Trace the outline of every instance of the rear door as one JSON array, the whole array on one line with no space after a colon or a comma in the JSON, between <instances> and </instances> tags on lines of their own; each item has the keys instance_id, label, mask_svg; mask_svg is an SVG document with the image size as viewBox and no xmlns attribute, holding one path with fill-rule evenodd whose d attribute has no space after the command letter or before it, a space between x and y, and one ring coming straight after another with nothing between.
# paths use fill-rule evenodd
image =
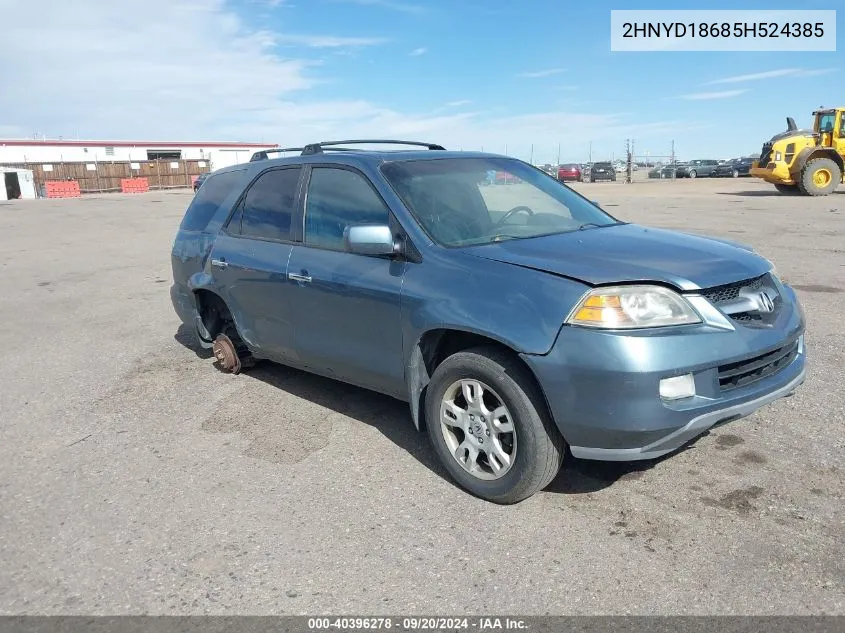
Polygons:
<instances>
[{"instance_id":1,"label":"rear door","mask_svg":"<svg viewBox=\"0 0 845 633\"><path fill-rule=\"evenodd\" d=\"M217 287L232 312L240 334L248 344L262 356L283 361L296 359L296 351L293 344L295 333L291 318L291 294L296 288L286 277L288 263L293 247L292 220L296 214L302 171L301 165L271 169L263 172L254 180L237 206L224 230L220 232L211 255L211 270Z\"/></svg>"},{"instance_id":2,"label":"rear door","mask_svg":"<svg viewBox=\"0 0 845 633\"><path fill-rule=\"evenodd\" d=\"M343 237L345 228L354 224L389 224L399 230L386 204L366 176L355 170L334 165L311 167L305 198L303 244L294 247L288 268L292 288L290 306L297 333L296 348L300 362L310 369L355 384L397 396L406 392L405 388L400 313L400 295L406 262L385 256L371 256L349 253L344 250Z\"/></svg>"}]
</instances>

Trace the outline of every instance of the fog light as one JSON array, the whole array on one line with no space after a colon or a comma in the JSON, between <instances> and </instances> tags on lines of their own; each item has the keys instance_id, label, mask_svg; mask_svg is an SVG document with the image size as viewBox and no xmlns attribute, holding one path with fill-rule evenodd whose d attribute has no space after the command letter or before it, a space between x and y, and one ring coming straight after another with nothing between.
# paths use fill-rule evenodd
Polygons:
<instances>
[{"instance_id":1,"label":"fog light","mask_svg":"<svg viewBox=\"0 0 845 633\"><path fill-rule=\"evenodd\" d=\"M695 395L695 383L693 374L689 374L668 378L660 380L659 387L659 392L662 399L672 400L691 397Z\"/></svg>"}]
</instances>

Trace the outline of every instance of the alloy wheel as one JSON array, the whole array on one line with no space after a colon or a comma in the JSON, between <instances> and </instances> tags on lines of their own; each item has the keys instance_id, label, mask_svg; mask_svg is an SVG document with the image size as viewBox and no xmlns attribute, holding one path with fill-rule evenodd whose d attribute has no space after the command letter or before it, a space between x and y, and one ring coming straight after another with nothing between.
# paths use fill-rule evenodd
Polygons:
<instances>
[{"instance_id":1,"label":"alloy wheel","mask_svg":"<svg viewBox=\"0 0 845 633\"><path fill-rule=\"evenodd\" d=\"M445 442L454 459L464 470L478 479L493 480L503 477L512 467L516 456L517 440L513 418L501 397L487 385L475 379L461 379L450 385L442 398L440 410L440 427Z\"/></svg>"}]
</instances>

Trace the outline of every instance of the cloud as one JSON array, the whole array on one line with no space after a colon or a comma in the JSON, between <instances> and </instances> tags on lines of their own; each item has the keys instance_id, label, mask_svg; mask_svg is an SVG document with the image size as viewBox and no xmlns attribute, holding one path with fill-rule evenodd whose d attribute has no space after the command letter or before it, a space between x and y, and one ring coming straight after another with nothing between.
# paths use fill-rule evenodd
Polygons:
<instances>
[{"instance_id":1,"label":"cloud","mask_svg":"<svg viewBox=\"0 0 845 633\"><path fill-rule=\"evenodd\" d=\"M442 143L451 148L484 149L526 157L534 143L534 159L548 162L556 158L558 141L564 144L563 157L584 155L590 142L620 151L620 139L635 137L655 150L669 138L681 139L690 127L688 121L652 121L631 115L548 105L544 110L513 115L506 112L471 111L465 99L440 109L395 109L373 100L371 91L356 92L356 82L334 86L333 97L328 99L324 73L331 73L335 55L327 56L322 66L311 60L281 55L277 42L314 36L251 30L225 0L126 0L120 3L104 3L100 0L43 0L6 4L5 20L17 26L0 37L0 58L14 61L0 66L0 78L4 87L0 136L28 136L37 131L50 137L65 137L212 141L270 141L292 146L329 138L404 137ZM62 59L62 64L44 64L43 59ZM66 68L85 68L85 73L68 73ZM325 49L328 40L317 42Z\"/></svg>"},{"instance_id":2,"label":"cloud","mask_svg":"<svg viewBox=\"0 0 845 633\"><path fill-rule=\"evenodd\" d=\"M311 48L334 48L357 47L372 46L382 44L389 41L383 38L363 37L344 37L325 35L288 34L276 36L272 39L277 43L302 45Z\"/></svg>"},{"instance_id":3,"label":"cloud","mask_svg":"<svg viewBox=\"0 0 845 633\"><path fill-rule=\"evenodd\" d=\"M808 77L820 76L838 72L839 68L825 68L823 69L817 69L807 70L800 73L801 76Z\"/></svg>"},{"instance_id":4,"label":"cloud","mask_svg":"<svg viewBox=\"0 0 845 633\"><path fill-rule=\"evenodd\" d=\"M739 83L751 81L795 75L803 73L801 68L784 68L775 70L729 77L710 81L707 85Z\"/></svg>"},{"instance_id":5,"label":"cloud","mask_svg":"<svg viewBox=\"0 0 845 633\"><path fill-rule=\"evenodd\" d=\"M458 100L456 101L448 102L446 105L453 108L468 105L472 103L470 100Z\"/></svg>"},{"instance_id":6,"label":"cloud","mask_svg":"<svg viewBox=\"0 0 845 633\"><path fill-rule=\"evenodd\" d=\"M747 92L744 88L738 90L734 90L711 92L702 92L682 95L678 98L686 100L711 100L731 98Z\"/></svg>"},{"instance_id":7,"label":"cloud","mask_svg":"<svg viewBox=\"0 0 845 633\"><path fill-rule=\"evenodd\" d=\"M415 4L404 2L397 0L334 0L337 2L342 2L367 6L373 6L400 12L416 14L421 13L425 10L423 6Z\"/></svg>"},{"instance_id":8,"label":"cloud","mask_svg":"<svg viewBox=\"0 0 845 633\"><path fill-rule=\"evenodd\" d=\"M540 78L554 75L566 72L566 69L562 68L552 68L543 70L526 72L520 73L519 77L530 78Z\"/></svg>"},{"instance_id":9,"label":"cloud","mask_svg":"<svg viewBox=\"0 0 845 633\"><path fill-rule=\"evenodd\" d=\"M420 56L426 53L427 53L428 49L424 47L420 47L413 50L408 54L411 56Z\"/></svg>"}]
</instances>

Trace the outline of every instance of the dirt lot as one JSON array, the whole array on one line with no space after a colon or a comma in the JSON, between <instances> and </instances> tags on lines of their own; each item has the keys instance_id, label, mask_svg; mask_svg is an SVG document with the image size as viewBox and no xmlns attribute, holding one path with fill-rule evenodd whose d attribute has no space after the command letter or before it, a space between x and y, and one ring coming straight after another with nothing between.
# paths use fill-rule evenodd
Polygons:
<instances>
[{"instance_id":1,"label":"dirt lot","mask_svg":"<svg viewBox=\"0 0 845 633\"><path fill-rule=\"evenodd\" d=\"M190 193L172 192L0 203L0 318L4 325L4 370L0 390L0 613L176 613L463 613L830 613L845 614L845 462L845 392L842 388L845 347L841 313L845 291L845 190L826 198L781 197L760 183L743 180L576 184L620 219L743 240L777 263L780 274L797 288L808 315L809 379L797 395L721 428L669 459L632 465L570 461L550 488L516 507L498 507L470 497L447 481L426 443L412 428L406 404L278 366L265 366L241 377L221 374L206 354L191 349L169 302L171 240Z\"/></svg>"}]
</instances>

